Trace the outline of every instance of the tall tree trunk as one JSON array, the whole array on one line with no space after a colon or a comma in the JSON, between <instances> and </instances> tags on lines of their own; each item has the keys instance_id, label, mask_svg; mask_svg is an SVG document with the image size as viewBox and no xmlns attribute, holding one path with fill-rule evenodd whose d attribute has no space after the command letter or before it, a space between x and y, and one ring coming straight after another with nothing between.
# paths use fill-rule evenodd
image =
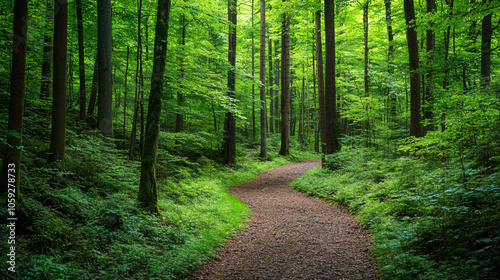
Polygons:
<instances>
[{"instance_id":1,"label":"tall tree trunk","mask_svg":"<svg viewBox=\"0 0 500 280\"><path fill-rule=\"evenodd\" d=\"M252 37L251 35L252 47L251 45L252 53L252 79L254 79L255 75L255 57L254 28L254 0L252 0L251 9L251 31ZM252 81L252 128L253 138L252 138L255 143L256 140L256 127L255 106L255 83L256 82Z\"/></svg>"},{"instance_id":2,"label":"tall tree trunk","mask_svg":"<svg viewBox=\"0 0 500 280\"><path fill-rule=\"evenodd\" d=\"M269 123L270 129L270 133L274 133L274 112L273 108L274 102L274 90L273 85L274 81L273 78L273 70L272 49L272 42L270 32L270 27L268 33L269 34L268 45L268 54L269 74L268 89L269 93L270 103L269 109L270 117Z\"/></svg>"},{"instance_id":3,"label":"tall tree trunk","mask_svg":"<svg viewBox=\"0 0 500 280\"><path fill-rule=\"evenodd\" d=\"M53 95L52 118L52 126L49 161L63 161L64 159L65 148L66 118L66 97L67 57L67 32L68 10L68 4L67 0L55 0L55 10L56 12L54 18L54 38L53 61Z\"/></svg>"},{"instance_id":4,"label":"tall tree trunk","mask_svg":"<svg viewBox=\"0 0 500 280\"><path fill-rule=\"evenodd\" d=\"M183 86L182 84L184 76L184 61L183 57L181 57L180 68L180 83L179 90L177 96L178 105L176 116L176 125L175 132L178 133L182 131L183 129L183 116L182 112L183 100ZM187 25L185 21L185 14L183 14L181 20L181 44L182 48L181 50L184 54L185 50L186 40L185 41L186 31L186 27Z\"/></svg>"},{"instance_id":5,"label":"tall tree trunk","mask_svg":"<svg viewBox=\"0 0 500 280\"><path fill-rule=\"evenodd\" d=\"M78 35L79 57L79 69L80 87L79 89L80 97L79 101L80 105L80 119L85 121L86 115L86 103L85 70L85 65L84 48L83 25L82 4L82 0L76 0L77 16Z\"/></svg>"},{"instance_id":6,"label":"tall tree trunk","mask_svg":"<svg viewBox=\"0 0 500 280\"><path fill-rule=\"evenodd\" d=\"M154 213L159 212L158 203L158 189L156 179L156 168L160 126L163 90L168 34L168 26L171 4L171 0L159 0L158 4L157 19L155 33L154 58L148 109L146 131L146 142L142 159L141 168L141 176L138 195L138 200L142 207Z\"/></svg>"},{"instance_id":7,"label":"tall tree trunk","mask_svg":"<svg viewBox=\"0 0 500 280\"><path fill-rule=\"evenodd\" d=\"M112 54L111 40L112 42L111 0L100 0L97 2L98 12L98 52L99 68L98 72L99 78L98 89L99 87L98 102L98 127L104 136L109 137L113 137L112 106L112 66L111 62Z\"/></svg>"},{"instance_id":8,"label":"tall tree trunk","mask_svg":"<svg viewBox=\"0 0 500 280\"><path fill-rule=\"evenodd\" d=\"M94 115L96 99L97 99L98 83L98 59L97 56L94 65L92 82L90 99L89 101L89 105L87 111L87 116L92 116Z\"/></svg>"},{"instance_id":9,"label":"tall tree trunk","mask_svg":"<svg viewBox=\"0 0 500 280\"><path fill-rule=\"evenodd\" d=\"M324 89L323 64L322 39L321 41L321 12L320 10L315 13L315 38L316 50L317 78L318 90L318 94L319 118L319 122L320 140L321 152L326 154L326 141L325 118L325 104Z\"/></svg>"},{"instance_id":10,"label":"tall tree trunk","mask_svg":"<svg viewBox=\"0 0 500 280\"><path fill-rule=\"evenodd\" d=\"M52 51L53 47L52 36L53 29L51 28L54 15L53 11L53 7L54 1L50 0L46 2L46 9L47 15L45 24L46 28L44 38L43 52L42 73L42 77L41 90L40 95L41 99L49 99L51 94L50 90L51 84L51 79Z\"/></svg>"},{"instance_id":11,"label":"tall tree trunk","mask_svg":"<svg viewBox=\"0 0 500 280\"><path fill-rule=\"evenodd\" d=\"M414 26L415 16L414 4L413 0L404 0L404 10L407 29L407 40L409 56L410 84L410 136L421 137L423 136L423 130L421 120L420 76L418 72L419 70L419 54L417 33Z\"/></svg>"},{"instance_id":12,"label":"tall tree trunk","mask_svg":"<svg viewBox=\"0 0 500 280\"><path fill-rule=\"evenodd\" d=\"M8 193L9 202L14 199L18 211L15 213L16 217L9 218L22 218L25 214L24 199L20 190L21 151L23 128L24 106L26 66L28 17L28 0L16 0L14 3L14 11L12 55L12 64L10 80L10 98L8 124L8 128L7 143L4 156L1 177L1 194ZM14 190L15 197L10 196Z\"/></svg>"},{"instance_id":13,"label":"tall tree trunk","mask_svg":"<svg viewBox=\"0 0 500 280\"><path fill-rule=\"evenodd\" d=\"M130 48L131 47L127 46L127 50L126 69L125 73L124 90L124 108L123 112L124 112L123 118L124 116L123 123L123 138L125 141L126 137L126 126L127 106L127 97L128 89L127 84L128 76L129 60Z\"/></svg>"},{"instance_id":14,"label":"tall tree trunk","mask_svg":"<svg viewBox=\"0 0 500 280\"><path fill-rule=\"evenodd\" d=\"M335 14L334 9L334 0L325 0L325 89L324 94L325 102L324 100L325 110L325 132L326 148L325 153L330 154L340 149L340 144L338 140L340 129L337 112L336 103L336 85L335 80L336 76L335 52L335 35L334 18Z\"/></svg>"},{"instance_id":15,"label":"tall tree trunk","mask_svg":"<svg viewBox=\"0 0 500 280\"><path fill-rule=\"evenodd\" d=\"M235 108L235 74L236 52L236 36L237 14L237 0L228 0L228 20L230 23L229 29L228 56L228 61L230 65L228 73L228 95L230 99L230 107ZM227 111L226 116L224 131L223 158L223 164L231 164L236 162L236 129L235 118L233 112Z\"/></svg>"},{"instance_id":16,"label":"tall tree trunk","mask_svg":"<svg viewBox=\"0 0 500 280\"><path fill-rule=\"evenodd\" d=\"M367 0L365 4L363 6L363 23L364 45L364 85L365 95L368 96L370 87L369 84L369 58L368 37L368 33L369 29L368 16L369 1Z\"/></svg>"},{"instance_id":17,"label":"tall tree trunk","mask_svg":"<svg viewBox=\"0 0 500 280\"><path fill-rule=\"evenodd\" d=\"M318 116L317 94L316 89L316 71L315 67L316 61L315 56L316 44L314 41L313 46L312 58L313 72L313 89L314 111L314 126L315 136L314 151L317 153L321 152L320 151L319 146L320 140L320 136ZM317 36L316 35L316 33L314 29L313 31L313 37Z\"/></svg>"},{"instance_id":18,"label":"tall tree trunk","mask_svg":"<svg viewBox=\"0 0 500 280\"><path fill-rule=\"evenodd\" d=\"M281 68L281 148L279 152L280 155L289 155L289 146L290 124L290 78L289 80L290 72L290 58L289 54L290 50L290 17L285 13L283 13L282 18L282 30L281 39L282 43L281 62L282 63ZM287 0L283 0L283 2L287 2Z\"/></svg>"},{"instance_id":19,"label":"tall tree trunk","mask_svg":"<svg viewBox=\"0 0 500 280\"><path fill-rule=\"evenodd\" d=\"M260 64L260 121L261 125L260 132L260 155L261 159L266 160L267 158L267 113L265 77L265 43L266 38L265 5L265 0L260 0Z\"/></svg>"},{"instance_id":20,"label":"tall tree trunk","mask_svg":"<svg viewBox=\"0 0 500 280\"><path fill-rule=\"evenodd\" d=\"M387 26L388 40L389 45L388 50L388 72L391 77L394 72L393 59L394 61L394 53L395 51L393 43L394 38L393 34L392 23L391 0L385 0L386 22ZM395 94L390 94L390 89L388 86L387 92L388 96L390 95L390 109L391 113L390 114L393 119L396 117L397 111L397 99Z\"/></svg>"},{"instance_id":21,"label":"tall tree trunk","mask_svg":"<svg viewBox=\"0 0 500 280\"><path fill-rule=\"evenodd\" d=\"M431 23L431 29L426 31L426 41L427 63L427 71L426 76L424 105L423 110L423 119L428 121L432 121L433 117L434 96L433 93L434 84L433 79L433 72L431 64L434 58L435 38L435 34L433 28L433 23ZM427 0L427 4L426 11L428 14L432 14L435 12L436 8L435 0ZM433 130L433 124L429 124L424 127L424 133Z\"/></svg>"},{"instance_id":22,"label":"tall tree trunk","mask_svg":"<svg viewBox=\"0 0 500 280\"><path fill-rule=\"evenodd\" d=\"M490 85L491 63L491 48L492 26L492 14L489 14L483 18L482 23L482 28L481 51L481 87L487 87ZM489 0L484 0L484 5L488 4Z\"/></svg>"},{"instance_id":23,"label":"tall tree trunk","mask_svg":"<svg viewBox=\"0 0 500 280\"><path fill-rule=\"evenodd\" d=\"M280 81L280 59L278 55L279 51L279 45L278 40L274 40L275 58L275 67L276 71L275 86L277 90L276 89L274 100L274 108L275 126L275 130L277 133L281 133L280 123L279 104L280 97L279 93Z\"/></svg>"}]
</instances>

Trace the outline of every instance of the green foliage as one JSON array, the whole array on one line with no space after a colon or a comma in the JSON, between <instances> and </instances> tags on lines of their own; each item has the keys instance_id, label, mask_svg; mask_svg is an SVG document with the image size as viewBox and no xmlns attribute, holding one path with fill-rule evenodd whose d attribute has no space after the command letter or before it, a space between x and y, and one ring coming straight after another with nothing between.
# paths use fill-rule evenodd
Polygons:
<instances>
[{"instance_id":1,"label":"green foliage","mask_svg":"<svg viewBox=\"0 0 500 280\"><path fill-rule=\"evenodd\" d=\"M359 214L359 220L368 227L374 240L372 250L379 263L379 274L384 279L498 279L500 246L500 169L498 165L486 167L466 163L465 181L460 161L438 164L434 161L404 157L391 159L376 150L344 147L343 151L332 157L330 164L338 163L340 159L349 159L342 162L342 169L330 170L325 168L312 170L293 182L292 186L309 194L340 203Z\"/></svg>"}]
</instances>

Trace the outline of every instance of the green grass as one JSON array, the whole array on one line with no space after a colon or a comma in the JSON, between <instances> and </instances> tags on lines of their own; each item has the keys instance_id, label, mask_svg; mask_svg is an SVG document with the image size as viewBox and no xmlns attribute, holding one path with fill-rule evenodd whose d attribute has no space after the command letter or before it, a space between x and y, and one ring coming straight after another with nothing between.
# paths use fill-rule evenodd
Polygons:
<instances>
[{"instance_id":1,"label":"green grass","mask_svg":"<svg viewBox=\"0 0 500 280\"><path fill-rule=\"evenodd\" d=\"M405 157L395 158L387 158L383 153L368 149L344 147L341 153L327 159L326 163L334 171L327 169L313 169L291 184L294 188L319 197L342 204L359 215L358 219L369 229L374 242L371 248L378 262L380 276L385 279L499 279L500 266L500 166L483 167L467 163L466 170L461 170L461 164L452 162L439 164L418 159ZM467 180L462 180L465 173Z\"/></svg>"}]
</instances>

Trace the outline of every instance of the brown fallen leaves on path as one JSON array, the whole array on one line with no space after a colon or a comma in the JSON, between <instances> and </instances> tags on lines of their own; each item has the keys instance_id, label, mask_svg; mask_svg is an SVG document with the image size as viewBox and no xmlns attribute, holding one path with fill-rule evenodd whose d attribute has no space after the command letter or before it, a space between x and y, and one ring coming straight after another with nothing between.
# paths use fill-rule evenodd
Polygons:
<instances>
[{"instance_id":1,"label":"brown fallen leaves on path","mask_svg":"<svg viewBox=\"0 0 500 280\"><path fill-rule=\"evenodd\" d=\"M191 275L188 279L360 279L376 279L376 264L370 257L368 233L346 209L295 191L288 185L295 179L304 174L307 170L317 167L322 162L317 159L307 159L299 163L278 167L250 182L232 187L229 192L251 208L252 214L247 228L228 241L225 247L218 252L220 259L213 260Z\"/></svg>"}]
</instances>

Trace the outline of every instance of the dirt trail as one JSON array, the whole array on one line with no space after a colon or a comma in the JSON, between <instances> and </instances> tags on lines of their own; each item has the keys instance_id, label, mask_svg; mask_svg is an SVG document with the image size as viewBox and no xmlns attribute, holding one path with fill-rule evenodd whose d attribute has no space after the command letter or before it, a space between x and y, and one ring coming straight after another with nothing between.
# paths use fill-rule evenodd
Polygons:
<instances>
[{"instance_id":1,"label":"dirt trail","mask_svg":"<svg viewBox=\"0 0 500 280\"><path fill-rule=\"evenodd\" d=\"M295 191L289 187L290 183L308 170L317 167L321 160L308 159L298 163L277 167L248 183L232 187L229 192L249 206L253 214L250 217L249 227L227 242L227 246L218 253L221 259L215 259L191 275L188 279L215 279L219 280L230 279L376 279L376 264L370 257L370 253L367 249L368 243L368 234L355 220L354 216L345 209Z\"/></svg>"}]
</instances>

